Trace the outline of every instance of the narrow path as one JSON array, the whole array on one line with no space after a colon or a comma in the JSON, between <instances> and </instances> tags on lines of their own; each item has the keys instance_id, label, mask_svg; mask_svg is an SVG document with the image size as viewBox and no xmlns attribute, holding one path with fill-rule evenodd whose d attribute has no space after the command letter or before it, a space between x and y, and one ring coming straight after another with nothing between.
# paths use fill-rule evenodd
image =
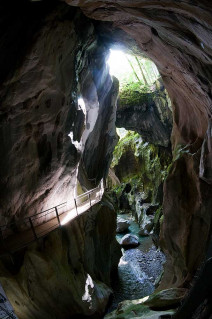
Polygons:
<instances>
[{"instance_id":1,"label":"narrow path","mask_svg":"<svg viewBox=\"0 0 212 319\"><path fill-rule=\"evenodd\" d=\"M53 208L51 212L41 216L41 219L48 214L54 215L54 217L44 220L39 225L39 215L44 214L45 212L32 216L28 220L22 223L26 228L26 223L28 223L28 229L21 231L13 231L7 227L11 234L3 239L1 240L0 251L0 256L7 254L11 254L18 250L43 237L55 229L64 225L85 212L94 205L99 202L100 202L103 194L103 187L101 186L97 188L79 196L76 198L82 200L84 195L89 195L87 200L77 205L73 208L64 212L59 213L60 205L56 206L57 209Z\"/></svg>"}]
</instances>

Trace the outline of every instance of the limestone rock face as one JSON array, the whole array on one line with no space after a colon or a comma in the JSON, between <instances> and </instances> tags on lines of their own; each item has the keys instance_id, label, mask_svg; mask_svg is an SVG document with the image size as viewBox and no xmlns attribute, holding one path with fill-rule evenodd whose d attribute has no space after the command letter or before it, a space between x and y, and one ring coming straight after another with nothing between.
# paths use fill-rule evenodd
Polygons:
<instances>
[{"instance_id":1,"label":"limestone rock face","mask_svg":"<svg viewBox=\"0 0 212 319\"><path fill-rule=\"evenodd\" d=\"M2 4L1 14L4 15L6 30L0 34L4 48L2 59L5 63L1 79L0 93L1 97L0 130L1 147L0 162L1 169L0 176L0 224L19 221L23 218L67 201L73 202L73 198L78 174L84 176L80 180L83 188L89 188L95 186L107 172L114 146L116 142L115 121L115 111L118 86L117 81L112 79L109 74L105 59L108 52L108 48L99 45L93 24L79 10L60 3L48 6L42 2L17 6L17 11L20 16L13 19L13 13L7 4ZM24 43L23 48L15 55L11 43L19 41L18 35ZM83 97L87 112L85 116L83 109L78 102L78 97ZM10 60L8 56L11 52L16 60L9 66ZM14 32L10 32L10 24L12 20ZM92 179L91 186L88 179ZM26 44L23 39L28 40Z\"/></svg>"},{"instance_id":2,"label":"limestone rock face","mask_svg":"<svg viewBox=\"0 0 212 319\"><path fill-rule=\"evenodd\" d=\"M110 284L111 272L117 267L121 254L119 246L115 238L116 224L116 214L112 208L106 204L93 206L92 211L88 212L80 216L70 223L52 232L45 238L41 240L37 244L33 244L24 251L18 252L14 257L14 265L12 265L10 259L1 260L0 269L0 280L9 300L13 306L18 317L22 319L29 319L71 318L75 315L79 315L79 317L88 316L102 317L104 311L111 293Z\"/></svg>"},{"instance_id":3,"label":"limestone rock face","mask_svg":"<svg viewBox=\"0 0 212 319\"><path fill-rule=\"evenodd\" d=\"M151 230L152 231L154 224L155 213L158 207L158 205L154 205L149 203L143 203L141 207L137 207L136 214L137 214L136 218L137 217L140 228L139 234L142 236L146 236L150 235Z\"/></svg>"},{"instance_id":4,"label":"limestone rock face","mask_svg":"<svg viewBox=\"0 0 212 319\"><path fill-rule=\"evenodd\" d=\"M27 215L35 213L66 201L68 196L72 196L74 187L77 165L80 155L68 134L72 131L72 126L76 124L77 105L75 100L70 97L70 92L75 93L76 85L74 66L77 42L79 37L76 33L74 19L72 21L64 18L71 14L73 18L77 11L63 5L45 15L37 28L31 36L31 46L26 47L21 57L16 61L17 67L9 73L0 88L1 100L1 120L0 124L1 152L0 156L1 176L0 190L1 194L0 223L4 224L13 217L19 219ZM18 10L19 17L18 22L13 20L13 29L17 28L16 24L20 26L19 33L23 29L30 30L37 20L36 15L32 13L33 9L21 6ZM4 36L9 42L14 40L19 35L11 32L9 28ZM4 51L5 55L9 54L10 48L5 44ZM29 19L25 20L22 16L29 14ZM8 20L11 12L8 8Z\"/></svg>"},{"instance_id":5,"label":"limestone rock face","mask_svg":"<svg viewBox=\"0 0 212 319\"><path fill-rule=\"evenodd\" d=\"M105 64L105 57L103 49L100 47L97 52L97 56L94 55L95 66L97 65L97 70L94 66L94 78L98 100L99 109L96 121L86 141L85 146L79 168L79 179L82 185L86 185L88 189L98 185L102 177L106 178L112 158L113 151L116 144L117 144L118 138L115 127L116 111L116 103L118 92L118 82L114 77L112 81ZM90 95L91 93L88 89L83 96ZM102 78L98 76L102 74ZM90 123L89 126L90 131Z\"/></svg>"},{"instance_id":6,"label":"limestone rock face","mask_svg":"<svg viewBox=\"0 0 212 319\"><path fill-rule=\"evenodd\" d=\"M126 101L118 100L116 127L123 127L128 130L133 130L140 134L143 140L150 143L166 147L170 144L170 138L172 126L172 114L170 108L170 102L167 93L162 85L162 88L158 88L155 86L153 93L144 93L134 92L135 97L139 96L135 102L130 100L130 99Z\"/></svg>"},{"instance_id":7,"label":"limestone rock face","mask_svg":"<svg viewBox=\"0 0 212 319\"><path fill-rule=\"evenodd\" d=\"M211 33L212 27L211 18L212 4L207 1L167 1L163 0L159 2L145 0L141 1L125 1L119 0L115 2L90 0L86 1L72 0L65 0L68 4L81 7L84 13L91 18L108 22L124 31L136 41L142 52L153 60L158 68L172 102L173 118L172 144L175 151L180 147L187 146L190 156L184 155L176 160L165 184L164 203L164 221L161 233L161 241L167 254L170 258L170 263L166 271L170 273L169 280L163 286L181 285L189 279L199 264L205 251L211 222L211 199L212 187L210 183L211 159L212 150L209 146L211 137L209 120L212 112L211 105L211 67L212 63L211 54L212 48ZM198 240L201 232L201 241Z\"/></svg>"}]
</instances>

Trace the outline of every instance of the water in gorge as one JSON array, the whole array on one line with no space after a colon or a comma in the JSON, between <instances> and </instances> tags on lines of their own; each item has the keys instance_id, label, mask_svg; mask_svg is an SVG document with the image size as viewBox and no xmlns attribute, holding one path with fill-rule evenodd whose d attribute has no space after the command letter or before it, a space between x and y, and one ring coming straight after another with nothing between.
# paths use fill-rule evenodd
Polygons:
<instances>
[{"instance_id":1,"label":"water in gorge","mask_svg":"<svg viewBox=\"0 0 212 319\"><path fill-rule=\"evenodd\" d=\"M155 288L155 284L157 280L161 274L163 270L163 264L165 260L165 257L161 251L157 250L152 241L151 236L143 237L139 235L139 226L129 214L121 214L120 217L124 219L130 220L129 233L136 235L139 238L140 244L137 248L134 248L126 250L122 249L122 256L119 263L118 268L118 273L117 277L113 279L113 283L112 286L114 293L113 299L108 311L108 312L112 311L117 308L118 304L119 303L124 300L128 300L139 299L149 295L154 292ZM117 239L119 244L123 236L127 233L123 233L121 234L117 234Z\"/></svg>"}]
</instances>

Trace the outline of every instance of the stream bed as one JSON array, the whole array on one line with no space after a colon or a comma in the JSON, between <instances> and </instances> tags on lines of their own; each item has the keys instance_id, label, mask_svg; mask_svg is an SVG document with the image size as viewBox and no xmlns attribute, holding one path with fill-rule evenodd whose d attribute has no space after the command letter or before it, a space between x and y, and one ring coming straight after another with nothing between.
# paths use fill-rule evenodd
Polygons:
<instances>
[{"instance_id":1,"label":"stream bed","mask_svg":"<svg viewBox=\"0 0 212 319\"><path fill-rule=\"evenodd\" d=\"M136 248L126 250L122 249L122 253L123 255L120 260L118 268L118 274L117 278L113 279L112 287L114 294L112 302L108 310L110 312L117 308L118 304L119 303L124 300L128 300L139 299L144 297L153 293L155 289L155 282L162 272L163 268L163 264L165 260L165 257L161 251L157 250L152 241L151 236L146 237L142 237L138 234L139 232L139 226L129 214L124 214L118 216L124 219L130 220L131 224L127 233L133 234L139 237L140 245ZM117 234L117 239L119 243L122 238L126 233L121 234Z\"/></svg>"}]
</instances>

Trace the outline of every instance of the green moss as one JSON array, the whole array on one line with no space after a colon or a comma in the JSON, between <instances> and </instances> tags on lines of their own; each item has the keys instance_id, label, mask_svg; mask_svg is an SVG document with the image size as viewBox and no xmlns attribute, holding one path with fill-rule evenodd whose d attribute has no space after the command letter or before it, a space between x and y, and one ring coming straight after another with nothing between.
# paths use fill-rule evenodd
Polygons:
<instances>
[{"instance_id":1,"label":"green moss","mask_svg":"<svg viewBox=\"0 0 212 319\"><path fill-rule=\"evenodd\" d=\"M156 211L154 217L154 225L157 225L159 222L162 212L162 206L160 206Z\"/></svg>"},{"instance_id":2,"label":"green moss","mask_svg":"<svg viewBox=\"0 0 212 319\"><path fill-rule=\"evenodd\" d=\"M123 185L116 187L115 190L117 193L121 193L126 183L130 183L133 191L133 193L139 192L143 192L148 198L150 194L150 199L153 203L157 201L156 200L158 189L160 185L164 180L168 173L169 166L171 161L170 154L156 146L148 143L144 143L141 138L139 134L131 131L130 130L124 138L120 139L113 153L112 168L116 169L121 162L122 156L127 162L127 155L133 153L134 159L134 166L123 175L120 181Z\"/></svg>"},{"instance_id":3,"label":"green moss","mask_svg":"<svg viewBox=\"0 0 212 319\"><path fill-rule=\"evenodd\" d=\"M151 92L150 88L146 86L143 86L138 82L127 83L124 87L121 88L119 95L119 107L130 106L141 105L145 103L150 103L153 99L154 95L155 94Z\"/></svg>"},{"instance_id":4,"label":"green moss","mask_svg":"<svg viewBox=\"0 0 212 319\"><path fill-rule=\"evenodd\" d=\"M131 131L129 131L124 138L120 139L118 143L115 148L111 165L112 169L115 165L117 165L120 159L124 152L125 152L130 148L134 150L132 151L135 151L136 145L139 142L140 136L139 134Z\"/></svg>"}]
</instances>

